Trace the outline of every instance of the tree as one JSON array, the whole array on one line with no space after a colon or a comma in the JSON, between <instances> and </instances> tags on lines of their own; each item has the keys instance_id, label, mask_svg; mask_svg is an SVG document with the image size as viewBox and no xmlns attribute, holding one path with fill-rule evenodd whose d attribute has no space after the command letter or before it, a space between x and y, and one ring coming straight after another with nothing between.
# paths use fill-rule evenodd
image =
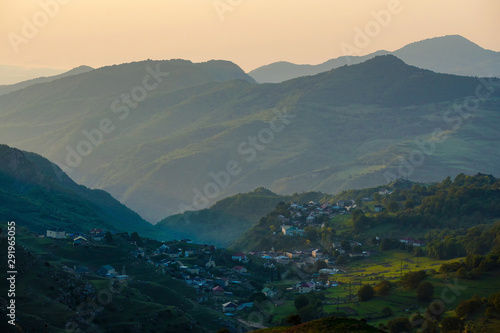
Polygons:
<instances>
[{"instance_id":1,"label":"tree","mask_svg":"<svg viewBox=\"0 0 500 333\"><path fill-rule=\"evenodd\" d=\"M287 317L286 321L287 323L292 325L295 326L301 324L301 318L299 314L291 314Z\"/></svg>"},{"instance_id":2,"label":"tree","mask_svg":"<svg viewBox=\"0 0 500 333\"><path fill-rule=\"evenodd\" d=\"M327 268L327 265L325 261L323 260L319 260L315 262L316 270L318 270L318 271L322 269Z\"/></svg>"},{"instance_id":3,"label":"tree","mask_svg":"<svg viewBox=\"0 0 500 333\"><path fill-rule=\"evenodd\" d=\"M390 333L392 333L411 332L412 328L412 327L408 318L404 317L400 317L393 319L388 322L387 325L388 328Z\"/></svg>"},{"instance_id":4,"label":"tree","mask_svg":"<svg viewBox=\"0 0 500 333\"><path fill-rule=\"evenodd\" d=\"M384 307L386 308L383 308L381 312L384 317L388 317L392 315L393 315L393 311L388 307Z\"/></svg>"},{"instance_id":5,"label":"tree","mask_svg":"<svg viewBox=\"0 0 500 333\"><path fill-rule=\"evenodd\" d=\"M367 301L373 298L373 297L375 293L374 288L367 284L366 285L362 285L362 286L358 291L358 297L360 301Z\"/></svg>"},{"instance_id":6,"label":"tree","mask_svg":"<svg viewBox=\"0 0 500 333\"><path fill-rule=\"evenodd\" d=\"M442 328L442 333L455 332L462 332L464 328L464 324L462 320L460 318L454 317L447 317L442 320L441 324Z\"/></svg>"},{"instance_id":7,"label":"tree","mask_svg":"<svg viewBox=\"0 0 500 333\"><path fill-rule=\"evenodd\" d=\"M414 200L408 199L405 202L405 209L411 209L415 207L415 203L412 201Z\"/></svg>"},{"instance_id":8,"label":"tree","mask_svg":"<svg viewBox=\"0 0 500 333\"><path fill-rule=\"evenodd\" d=\"M105 233L104 240L108 243L112 243L113 239L113 237L112 233L108 231L108 232Z\"/></svg>"},{"instance_id":9,"label":"tree","mask_svg":"<svg viewBox=\"0 0 500 333\"><path fill-rule=\"evenodd\" d=\"M394 213L398 212L400 208L398 203L396 201L392 201L388 204L387 209L390 211L388 212Z\"/></svg>"},{"instance_id":10,"label":"tree","mask_svg":"<svg viewBox=\"0 0 500 333\"><path fill-rule=\"evenodd\" d=\"M343 255L339 255L336 260L336 264L339 265L343 265L347 264L348 261L346 256Z\"/></svg>"},{"instance_id":11,"label":"tree","mask_svg":"<svg viewBox=\"0 0 500 333\"><path fill-rule=\"evenodd\" d=\"M456 271L457 278L458 277L463 279L467 277L467 269L466 271L465 267L462 267L460 268Z\"/></svg>"},{"instance_id":12,"label":"tree","mask_svg":"<svg viewBox=\"0 0 500 333\"><path fill-rule=\"evenodd\" d=\"M422 248L420 247L415 247L413 251L413 255L416 256L423 256L424 254L424 252Z\"/></svg>"},{"instance_id":13,"label":"tree","mask_svg":"<svg viewBox=\"0 0 500 333\"><path fill-rule=\"evenodd\" d=\"M130 240L136 242L137 245L140 246L142 245L142 241L137 232L132 232L132 234L130 236Z\"/></svg>"},{"instance_id":14,"label":"tree","mask_svg":"<svg viewBox=\"0 0 500 333\"><path fill-rule=\"evenodd\" d=\"M351 247L349 242L344 240L344 241L341 242L341 248L345 251L347 252L351 250Z\"/></svg>"},{"instance_id":15,"label":"tree","mask_svg":"<svg viewBox=\"0 0 500 333\"><path fill-rule=\"evenodd\" d=\"M434 295L434 286L429 282L420 282L417 288L416 292L416 296L419 301L430 301L433 299Z\"/></svg>"},{"instance_id":16,"label":"tree","mask_svg":"<svg viewBox=\"0 0 500 333\"><path fill-rule=\"evenodd\" d=\"M408 288L411 289L418 287L419 283L425 278L426 274L425 270L421 270L421 271L405 273L402 279L403 284Z\"/></svg>"},{"instance_id":17,"label":"tree","mask_svg":"<svg viewBox=\"0 0 500 333\"><path fill-rule=\"evenodd\" d=\"M296 309L299 310L304 307L308 306L309 304L309 299L304 295L299 295L299 296L295 298L294 303Z\"/></svg>"},{"instance_id":18,"label":"tree","mask_svg":"<svg viewBox=\"0 0 500 333\"><path fill-rule=\"evenodd\" d=\"M355 210L352 215L353 225L354 232L359 233L368 228L369 228L369 220L361 210Z\"/></svg>"},{"instance_id":19,"label":"tree","mask_svg":"<svg viewBox=\"0 0 500 333\"><path fill-rule=\"evenodd\" d=\"M384 296L388 294L389 294L391 288L391 284L388 280L384 280L380 282L374 287L374 289L375 293L379 296Z\"/></svg>"},{"instance_id":20,"label":"tree","mask_svg":"<svg viewBox=\"0 0 500 333\"><path fill-rule=\"evenodd\" d=\"M422 326L422 325L425 321L425 318L419 313L413 313L410 317L409 319L412 327L418 328Z\"/></svg>"},{"instance_id":21,"label":"tree","mask_svg":"<svg viewBox=\"0 0 500 333\"><path fill-rule=\"evenodd\" d=\"M460 317L465 317L465 318L476 311L481 307L483 302L482 301L479 297L475 296L468 300L463 300L460 302L455 310L455 313Z\"/></svg>"},{"instance_id":22,"label":"tree","mask_svg":"<svg viewBox=\"0 0 500 333\"><path fill-rule=\"evenodd\" d=\"M317 318L319 313L316 310L313 305L309 305L305 307L304 307L299 310L299 315L302 321L305 322L313 320Z\"/></svg>"}]
</instances>

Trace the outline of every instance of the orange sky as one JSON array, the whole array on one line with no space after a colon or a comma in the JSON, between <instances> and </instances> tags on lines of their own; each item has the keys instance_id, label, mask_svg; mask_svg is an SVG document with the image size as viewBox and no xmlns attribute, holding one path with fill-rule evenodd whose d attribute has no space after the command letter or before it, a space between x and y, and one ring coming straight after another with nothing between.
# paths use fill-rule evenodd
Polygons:
<instances>
[{"instance_id":1,"label":"orange sky","mask_svg":"<svg viewBox=\"0 0 500 333\"><path fill-rule=\"evenodd\" d=\"M235 62L246 71L279 60L315 64L343 55L340 44L354 45L355 29L374 28L368 44L358 49L359 54L366 54L382 49L393 51L409 43L427 38L453 34L459 34L485 48L500 51L500 1L495 0L320 0L37 0L2 0L0 4L0 64L40 67L72 68L81 65L96 67L139 60L183 58L196 62L214 59L223 59ZM389 23L383 26L376 22L371 13L393 8ZM41 3L51 4L52 15L45 14ZM34 23L36 31L25 28Z\"/></svg>"}]
</instances>

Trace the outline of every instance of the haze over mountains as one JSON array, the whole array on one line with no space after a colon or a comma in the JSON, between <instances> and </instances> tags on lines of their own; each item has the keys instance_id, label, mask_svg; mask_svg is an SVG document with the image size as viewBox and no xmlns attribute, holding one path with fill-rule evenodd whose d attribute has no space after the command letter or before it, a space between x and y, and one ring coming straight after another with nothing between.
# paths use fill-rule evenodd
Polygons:
<instances>
[{"instance_id":1,"label":"haze over mountains","mask_svg":"<svg viewBox=\"0 0 500 333\"><path fill-rule=\"evenodd\" d=\"M14 84L0 85L0 95L4 95L17 90L23 89L29 86L36 84L50 82L61 78L84 73L85 73L94 69L88 66L80 66L73 69L58 75L38 77L30 80L20 82Z\"/></svg>"},{"instance_id":2,"label":"haze over mountains","mask_svg":"<svg viewBox=\"0 0 500 333\"><path fill-rule=\"evenodd\" d=\"M6 65L0 65L0 85L11 85L30 80L42 77L48 77L62 74L67 71L62 69L50 68L28 68L20 66Z\"/></svg>"},{"instance_id":3,"label":"haze over mountains","mask_svg":"<svg viewBox=\"0 0 500 333\"><path fill-rule=\"evenodd\" d=\"M487 50L459 35L450 35L448 36L438 37L412 43L393 52L385 51L379 51L363 56L355 56L349 55L331 59L321 64L315 65L300 65L287 62L278 62L263 66L247 73L259 83L277 83L301 76L313 75L346 65L350 65L360 63L379 55L393 54L408 64L437 72L467 76L492 77L500 77L500 52Z\"/></svg>"},{"instance_id":4,"label":"haze over mountains","mask_svg":"<svg viewBox=\"0 0 500 333\"><path fill-rule=\"evenodd\" d=\"M89 187L104 189L152 223L184 210L205 208L227 196L264 186L278 193L289 193L313 190L335 193L343 189L382 185L389 181L387 173L420 181L436 181L462 172L500 174L500 154L496 148L500 126L499 85L475 78L436 73L408 65L393 55L372 58L363 63L277 84L257 84L234 63L218 61L196 64L184 60L148 61L106 67L51 82L31 86L0 97L0 142L40 154L61 166L73 179ZM463 107L465 98L471 98L478 106L469 114ZM402 162L424 156L408 168L402 168ZM482 98L475 97L476 91L485 81L487 86L481 89ZM436 130L445 131L443 136L435 137Z\"/></svg>"}]
</instances>

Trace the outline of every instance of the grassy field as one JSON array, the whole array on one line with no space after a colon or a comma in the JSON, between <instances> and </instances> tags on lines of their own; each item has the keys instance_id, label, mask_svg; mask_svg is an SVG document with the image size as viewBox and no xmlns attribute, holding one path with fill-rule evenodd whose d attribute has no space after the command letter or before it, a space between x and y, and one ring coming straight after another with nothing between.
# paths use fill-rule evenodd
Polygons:
<instances>
[{"instance_id":1,"label":"grassy field","mask_svg":"<svg viewBox=\"0 0 500 333\"><path fill-rule=\"evenodd\" d=\"M339 286L326 289L323 293L325 294L323 309L326 314L333 314L337 312L345 312L351 317L359 319L364 318L372 325L386 324L392 318L403 316L408 316L416 312L423 312L430 302L419 302L416 297L416 289L407 289L397 284L403 274L411 271L426 270L429 275L424 279L434 285L434 299L443 301L444 307L443 316L454 315L454 310L460 301L468 299L475 295L482 297L487 297L491 294L500 291L500 272L494 272L484 273L481 278L477 280L457 279L454 273L444 274L438 274L439 267L445 263L463 260L463 258L448 260L438 260L426 257L417 258L404 251L398 250L389 250L369 258L352 263L343 273L331 275L330 280L339 282ZM388 295L381 297L376 295L371 301L361 302L357 301L357 292L362 284L369 284L373 286L385 279L393 282L393 287ZM272 311L274 322L278 323L289 315L297 312L294 303L295 293L288 291L283 298L284 302ZM282 281L272 284L282 291L292 285L294 281ZM393 315L389 317L384 317L381 310L387 307L391 308ZM349 289L351 293L351 300L349 296Z\"/></svg>"}]
</instances>

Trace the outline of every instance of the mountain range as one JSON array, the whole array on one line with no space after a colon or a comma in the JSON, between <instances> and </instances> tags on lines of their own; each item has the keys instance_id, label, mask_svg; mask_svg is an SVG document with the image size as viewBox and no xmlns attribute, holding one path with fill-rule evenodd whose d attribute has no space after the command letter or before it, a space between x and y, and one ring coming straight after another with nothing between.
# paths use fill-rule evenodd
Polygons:
<instances>
[{"instance_id":1,"label":"mountain range","mask_svg":"<svg viewBox=\"0 0 500 333\"><path fill-rule=\"evenodd\" d=\"M344 189L374 186L387 183L397 177L408 177L417 181L436 181L461 172L498 174L500 156L495 148L499 132L499 90L497 81L437 73L409 65L392 55L375 57L357 65L345 66L312 76L301 77L278 84L258 84L235 64L225 61L212 61L198 64L183 60L147 61L111 66L41 84L36 84L0 97L0 142L25 150L35 152L58 164L72 179L89 187L104 189L149 221L155 222L176 213L207 208L222 198L263 186L279 194L316 190L335 194ZM463 105L474 105L471 113Z\"/></svg>"},{"instance_id":2,"label":"mountain range","mask_svg":"<svg viewBox=\"0 0 500 333\"><path fill-rule=\"evenodd\" d=\"M442 36L412 43L392 52L382 50L363 56L347 55L332 59L317 65L301 65L288 62L277 62L254 69L247 73L259 83L277 83L302 76L313 75L346 65L361 63L376 56L391 54L401 59L407 64L437 72L467 76L492 77L500 77L500 52L487 50L459 35Z\"/></svg>"}]
</instances>

